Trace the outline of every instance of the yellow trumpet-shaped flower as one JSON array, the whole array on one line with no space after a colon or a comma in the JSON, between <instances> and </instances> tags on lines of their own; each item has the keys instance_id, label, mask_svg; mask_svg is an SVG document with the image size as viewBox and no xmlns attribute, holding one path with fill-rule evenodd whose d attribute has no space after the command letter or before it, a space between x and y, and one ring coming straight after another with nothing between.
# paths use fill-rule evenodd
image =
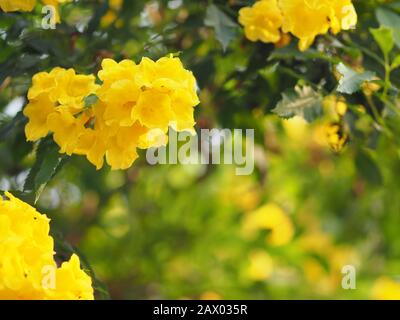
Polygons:
<instances>
[{"instance_id":1,"label":"yellow trumpet-shaped flower","mask_svg":"<svg viewBox=\"0 0 400 320\"><path fill-rule=\"evenodd\" d=\"M282 33L284 34L291 33L299 39L299 48L302 52L310 47L318 35L326 34L330 29L335 35L342 30L348 30L355 27L357 20L357 14L351 0L259 0L251 7L242 8L239 13L239 21L244 27L246 37L250 40L277 43L280 41Z\"/></svg>"},{"instance_id":2,"label":"yellow trumpet-shaped flower","mask_svg":"<svg viewBox=\"0 0 400 320\"><path fill-rule=\"evenodd\" d=\"M239 21L244 27L245 34L248 39L252 41L260 41L268 43L270 42L275 43L281 39L281 33L280 28L282 27L283 17L279 7L278 6L278 0L262 0L255 3L253 7L246 7L240 10L239 15Z\"/></svg>"},{"instance_id":3,"label":"yellow trumpet-shaped flower","mask_svg":"<svg viewBox=\"0 0 400 320\"><path fill-rule=\"evenodd\" d=\"M99 169L104 165L104 158L113 169L128 169L138 157L137 148L144 149L163 146L167 143L167 133L170 126L178 131L194 131L194 107L199 103L195 78L192 73L184 68L179 58L165 57L155 61L144 57L138 65L130 60L124 60L118 63L111 59L104 59L97 77L102 81L102 85L96 85L94 75L79 75L72 69L55 68L51 71L38 73L33 77L32 86L28 93L29 104L25 107L24 112L29 121L25 128L26 136L29 141L35 141L51 133L55 142L59 145L61 153L83 155ZM97 98L88 105L86 99L93 95Z\"/></svg>"},{"instance_id":4,"label":"yellow trumpet-shaped flower","mask_svg":"<svg viewBox=\"0 0 400 320\"><path fill-rule=\"evenodd\" d=\"M80 267L79 258L74 254L69 261L64 263L58 269L54 259L54 242L49 233L50 227L48 218L38 212L32 207L11 195L6 192L7 200L0 197L0 299L26 299L43 300L52 299L93 299L93 291L90 278Z\"/></svg>"}]
</instances>

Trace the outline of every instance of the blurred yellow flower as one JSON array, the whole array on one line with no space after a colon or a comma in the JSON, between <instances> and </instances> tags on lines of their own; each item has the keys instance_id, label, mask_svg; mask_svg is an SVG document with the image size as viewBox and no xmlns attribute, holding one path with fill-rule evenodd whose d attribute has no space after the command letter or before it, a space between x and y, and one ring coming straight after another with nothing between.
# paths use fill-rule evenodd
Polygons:
<instances>
[{"instance_id":1,"label":"blurred yellow flower","mask_svg":"<svg viewBox=\"0 0 400 320\"><path fill-rule=\"evenodd\" d=\"M348 141L348 137L347 133L345 133L343 128L342 128L341 124L337 123L328 123L325 127L326 136L326 140L331 149L336 152L340 152Z\"/></svg>"},{"instance_id":2,"label":"blurred yellow flower","mask_svg":"<svg viewBox=\"0 0 400 320\"><path fill-rule=\"evenodd\" d=\"M339 121L346 113L348 109L348 106L346 102L342 97L338 98L338 97L334 95L329 95L331 96L326 96L323 101L323 104L324 110L327 115L331 121Z\"/></svg>"},{"instance_id":3,"label":"blurred yellow flower","mask_svg":"<svg viewBox=\"0 0 400 320\"><path fill-rule=\"evenodd\" d=\"M372 288L372 292L371 295L372 299L379 300L400 300L400 282L397 282L388 277L383 276L378 279L375 282Z\"/></svg>"},{"instance_id":4,"label":"blurred yellow flower","mask_svg":"<svg viewBox=\"0 0 400 320\"><path fill-rule=\"evenodd\" d=\"M0 0L0 7L3 11L7 12L18 11L32 11L36 3L36 0Z\"/></svg>"},{"instance_id":5,"label":"blurred yellow flower","mask_svg":"<svg viewBox=\"0 0 400 320\"><path fill-rule=\"evenodd\" d=\"M79 258L73 254L70 261L64 263L58 269L53 257L54 253L53 239L49 234L49 220L46 216L39 213L32 207L14 197L10 193L6 193L8 200L0 199L0 298L7 299L93 299L93 290L91 284L91 279L80 267Z\"/></svg>"},{"instance_id":6,"label":"blurred yellow flower","mask_svg":"<svg viewBox=\"0 0 400 320\"><path fill-rule=\"evenodd\" d=\"M4 12L25 11L31 11L33 10L35 6L37 1L35 0L0 0L0 10L1 8ZM58 6L61 3L71 2L71 0L42 0L43 4L45 5L49 5L53 6L56 10L55 15L56 13L55 19L56 23L60 21Z\"/></svg>"},{"instance_id":7,"label":"blurred yellow flower","mask_svg":"<svg viewBox=\"0 0 400 320\"><path fill-rule=\"evenodd\" d=\"M246 215L243 224L243 231L246 236L253 236L258 230L268 230L269 232L267 236L267 242L272 245L277 246L285 245L291 241L294 235L294 226L292 222L285 212L277 205L272 203L269 203Z\"/></svg>"},{"instance_id":8,"label":"blurred yellow flower","mask_svg":"<svg viewBox=\"0 0 400 320\"><path fill-rule=\"evenodd\" d=\"M221 199L227 204L232 205L232 204L240 210L246 212L253 210L258 206L261 200L262 194L262 189L254 180L252 176L237 176L234 170L226 170L226 176L224 180L225 187L220 192Z\"/></svg>"},{"instance_id":9,"label":"blurred yellow flower","mask_svg":"<svg viewBox=\"0 0 400 320\"><path fill-rule=\"evenodd\" d=\"M310 284L313 290L319 294L331 294L335 291L341 288L341 281L343 277L342 268L347 265L358 266L360 262L360 258L355 249L346 245L335 245L330 235L319 230L315 230L307 232L301 236L298 243L300 248L307 257L303 263L303 267L305 278Z\"/></svg>"},{"instance_id":10,"label":"blurred yellow flower","mask_svg":"<svg viewBox=\"0 0 400 320\"><path fill-rule=\"evenodd\" d=\"M246 271L246 276L252 280L257 281L262 281L266 280L271 277L274 269L274 265L273 260L265 251L261 250L256 250L258 251L254 251L250 254L249 265Z\"/></svg>"},{"instance_id":11,"label":"blurred yellow flower","mask_svg":"<svg viewBox=\"0 0 400 320\"><path fill-rule=\"evenodd\" d=\"M305 139L308 133L308 128L309 130L310 126L304 118L299 116L295 116L295 117L285 120L282 123L285 130L289 138L297 143L300 142L304 142Z\"/></svg>"},{"instance_id":12,"label":"blurred yellow flower","mask_svg":"<svg viewBox=\"0 0 400 320\"><path fill-rule=\"evenodd\" d=\"M123 2L123 0L109 0L109 9L105 15L101 18L101 26L103 27L107 27L113 23L115 22L118 17L118 13L122 6Z\"/></svg>"},{"instance_id":13,"label":"blurred yellow flower","mask_svg":"<svg viewBox=\"0 0 400 320\"><path fill-rule=\"evenodd\" d=\"M201 300L221 300L222 298L218 293L210 291L208 291L201 294L200 299Z\"/></svg>"},{"instance_id":14,"label":"blurred yellow flower","mask_svg":"<svg viewBox=\"0 0 400 320\"><path fill-rule=\"evenodd\" d=\"M315 231L311 232L308 232L301 236L299 240L299 244L300 246L303 250L321 254L325 252L331 248L331 245L332 241L330 236L320 231Z\"/></svg>"},{"instance_id":15,"label":"blurred yellow flower","mask_svg":"<svg viewBox=\"0 0 400 320\"><path fill-rule=\"evenodd\" d=\"M299 48L302 52L310 47L318 35L325 34L331 29L334 35L342 30L348 30L356 26L357 20L357 15L351 0L260 0L252 7L248 7L242 8L239 14L239 21L245 28L245 33L247 38L252 41L260 40L264 42L270 42L277 43L281 38L281 32L286 33L290 33L299 38Z\"/></svg>"}]
</instances>

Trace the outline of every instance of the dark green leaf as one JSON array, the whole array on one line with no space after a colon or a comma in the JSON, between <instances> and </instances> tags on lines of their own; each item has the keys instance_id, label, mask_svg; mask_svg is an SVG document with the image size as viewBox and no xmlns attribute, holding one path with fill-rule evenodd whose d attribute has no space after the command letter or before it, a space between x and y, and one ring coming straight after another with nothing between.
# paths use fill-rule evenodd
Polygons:
<instances>
[{"instance_id":1,"label":"dark green leaf","mask_svg":"<svg viewBox=\"0 0 400 320\"><path fill-rule=\"evenodd\" d=\"M51 139L43 139L39 144L36 153L36 161L34 165L30 171L25 183L24 188L24 192L32 192L35 196L35 204L40 196L43 190L46 185L53 177L63 165L66 159L63 155L59 154L58 148Z\"/></svg>"},{"instance_id":2,"label":"dark green leaf","mask_svg":"<svg viewBox=\"0 0 400 320\"><path fill-rule=\"evenodd\" d=\"M212 4L207 7L206 17L204 22L206 26L213 27L215 31L217 39L221 44L225 52L229 44L235 36L236 32L237 24L228 16L215 5Z\"/></svg>"}]
</instances>

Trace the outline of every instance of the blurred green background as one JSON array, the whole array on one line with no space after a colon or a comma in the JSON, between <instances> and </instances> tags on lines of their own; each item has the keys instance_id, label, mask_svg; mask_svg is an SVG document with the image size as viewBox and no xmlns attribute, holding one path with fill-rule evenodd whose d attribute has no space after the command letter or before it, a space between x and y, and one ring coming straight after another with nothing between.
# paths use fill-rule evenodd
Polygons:
<instances>
[{"instance_id":1,"label":"blurred green background","mask_svg":"<svg viewBox=\"0 0 400 320\"><path fill-rule=\"evenodd\" d=\"M37 205L38 210L51 218L54 235L60 240L58 245L68 252L68 243L88 262L113 299L287 299L298 298L359 299L388 297L399 293L400 261L400 150L396 135L400 127L399 117L388 117L387 121L394 134L393 139L377 131L365 92L345 97L348 110L344 116L333 115L328 110L332 104L325 103L324 115L310 125L300 118L283 120L271 113L285 90L299 84L316 84L329 96L337 84L333 66L335 58L356 67L374 70L379 75L381 70L360 47L365 47L379 55L379 49L371 39L367 28L379 26L375 9L381 8L400 14L399 1L353 0L360 18L357 29L334 38L328 36L319 38L311 52L299 53L294 40L286 48L246 40L240 27L222 23L223 38L230 40L225 52L216 36L216 29L204 22L211 1L79 1L61 6L62 23L54 30L42 30L40 6L34 13L0 13L0 163L0 190L20 190L28 172L35 160L34 145L25 141L23 128L26 121L18 112L26 102L26 94L33 74L56 66L71 67L82 73L97 72L102 59L108 57L118 60L128 58L139 62L142 56L158 58L170 53L178 53L187 68L193 71L198 81L201 104L196 109L197 128L254 128L256 133L255 172L250 176L235 176L234 167L226 165L147 165L144 152L128 171L111 171L107 166L99 172L83 158L75 156L69 159L43 192ZM253 1L213 1L222 14L236 24L239 9ZM357 269L357 290L342 290L342 268L351 264ZM334 123L345 129L339 134L348 142L338 148L325 132ZM400 74L393 72L392 82L399 84ZM101 290L97 292L98 298L106 298L108 294Z\"/></svg>"}]
</instances>

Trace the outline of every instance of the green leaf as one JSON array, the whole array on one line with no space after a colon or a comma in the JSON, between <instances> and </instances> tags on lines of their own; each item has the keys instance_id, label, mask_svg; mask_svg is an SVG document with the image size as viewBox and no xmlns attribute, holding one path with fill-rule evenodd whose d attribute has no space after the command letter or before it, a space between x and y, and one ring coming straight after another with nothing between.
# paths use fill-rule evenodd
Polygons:
<instances>
[{"instance_id":1,"label":"green leaf","mask_svg":"<svg viewBox=\"0 0 400 320\"><path fill-rule=\"evenodd\" d=\"M235 36L236 32L237 24L228 16L215 5L214 4L210 4L207 9L205 20L204 22L206 26L215 28L216 37L221 44L225 52L229 44Z\"/></svg>"},{"instance_id":2,"label":"green leaf","mask_svg":"<svg viewBox=\"0 0 400 320\"><path fill-rule=\"evenodd\" d=\"M34 194L34 203L36 203L40 196L46 185L54 176L62 166L65 162L67 158L58 152L58 146L50 139L43 139L39 144L36 153L36 159L35 163L31 169L25 182L24 188L24 192L30 192Z\"/></svg>"},{"instance_id":3,"label":"green leaf","mask_svg":"<svg viewBox=\"0 0 400 320\"><path fill-rule=\"evenodd\" d=\"M371 184L376 185L381 185L383 182L383 178L381 172L379 168L372 157L366 152L362 150L359 150L356 155L355 162L357 170L361 177Z\"/></svg>"},{"instance_id":4,"label":"green leaf","mask_svg":"<svg viewBox=\"0 0 400 320\"><path fill-rule=\"evenodd\" d=\"M393 30L394 40L396 45L400 48L400 15L397 14L387 9L382 8L378 8L376 11L376 15L377 19L381 26L387 27L392 29Z\"/></svg>"},{"instance_id":5,"label":"green leaf","mask_svg":"<svg viewBox=\"0 0 400 320\"><path fill-rule=\"evenodd\" d=\"M27 203L32 204L33 204L35 200L33 194L29 192L25 192L18 190L0 190L0 196L5 196L5 192L7 191L13 195L15 197Z\"/></svg>"},{"instance_id":6,"label":"green leaf","mask_svg":"<svg viewBox=\"0 0 400 320\"><path fill-rule=\"evenodd\" d=\"M337 70L343 77L339 80L339 85L337 89L338 92L348 94L352 94L358 91L363 83L368 81L372 81L375 77L375 73L370 71L362 72L364 73L359 73L348 67L342 63L337 66Z\"/></svg>"},{"instance_id":7,"label":"green leaf","mask_svg":"<svg viewBox=\"0 0 400 320\"><path fill-rule=\"evenodd\" d=\"M391 67L392 70L397 69L399 66L400 68L400 55L398 55L393 61Z\"/></svg>"},{"instance_id":8,"label":"green leaf","mask_svg":"<svg viewBox=\"0 0 400 320\"><path fill-rule=\"evenodd\" d=\"M370 31L372 34L375 40L378 44L384 54L385 57L387 57L394 47L394 39L393 30L389 28L382 26L378 29L372 29L371 27Z\"/></svg>"},{"instance_id":9,"label":"green leaf","mask_svg":"<svg viewBox=\"0 0 400 320\"><path fill-rule=\"evenodd\" d=\"M318 118L322 113L322 97L319 93L314 90L309 86L297 86L292 90L288 91L282 94L282 99L272 111L273 112L283 118L287 119L291 118L295 116L299 116L303 117L306 121L311 122Z\"/></svg>"},{"instance_id":10,"label":"green leaf","mask_svg":"<svg viewBox=\"0 0 400 320\"><path fill-rule=\"evenodd\" d=\"M279 66L279 62L276 62L272 64L267 66L266 67L259 70L258 72L264 79L268 80L270 77L270 76L274 75L277 70Z\"/></svg>"}]
</instances>

